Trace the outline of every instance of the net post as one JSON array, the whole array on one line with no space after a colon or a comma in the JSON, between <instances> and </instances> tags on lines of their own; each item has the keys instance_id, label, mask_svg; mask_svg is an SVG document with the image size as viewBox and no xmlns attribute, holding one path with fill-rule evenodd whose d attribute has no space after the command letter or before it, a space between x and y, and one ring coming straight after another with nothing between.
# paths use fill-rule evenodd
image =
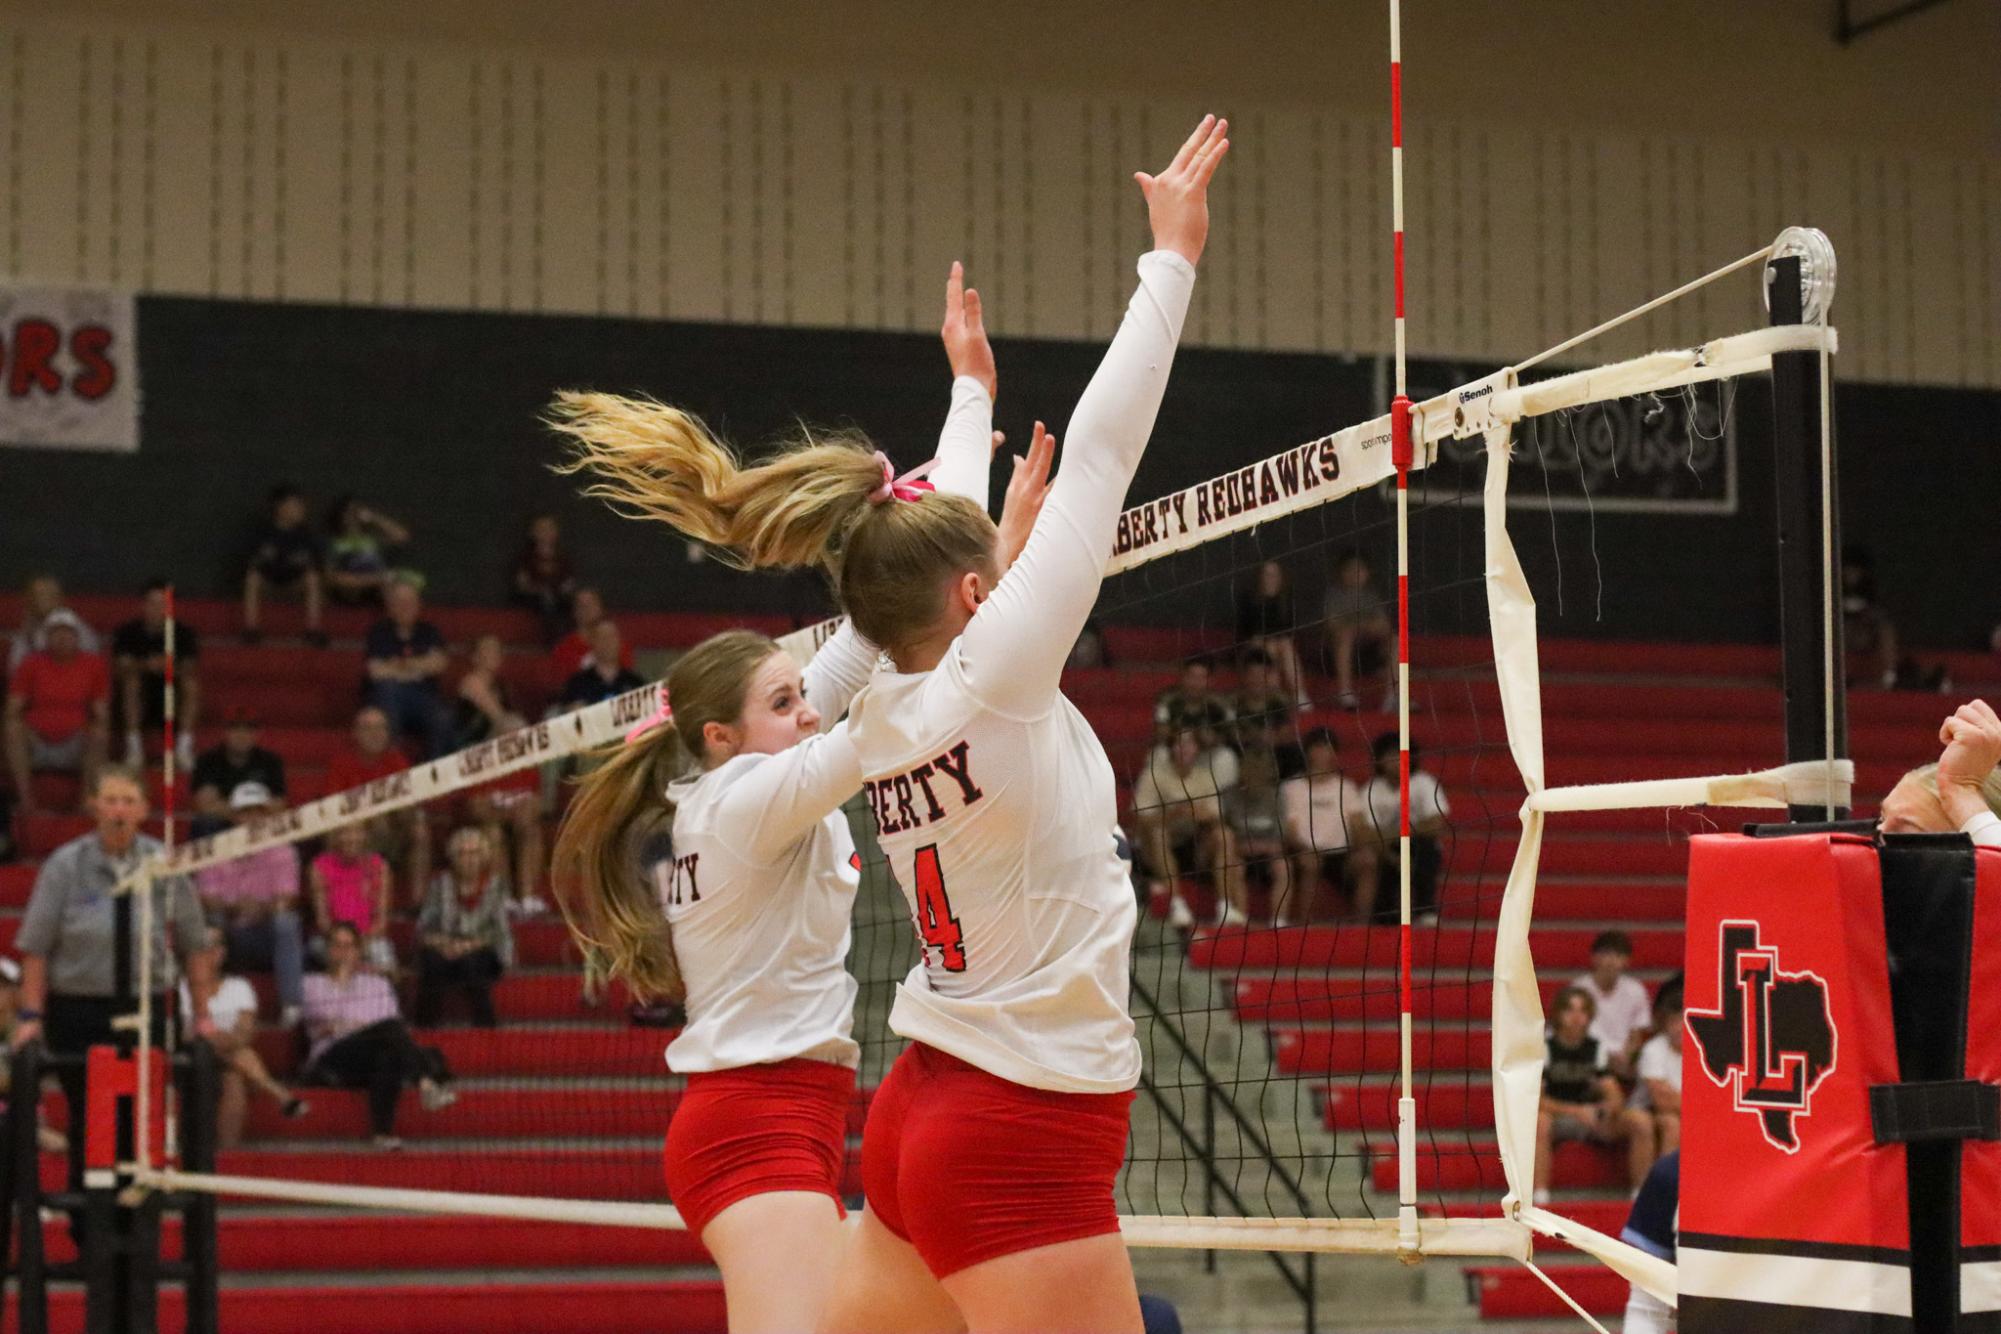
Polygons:
<instances>
[{"instance_id":1,"label":"net post","mask_svg":"<svg viewBox=\"0 0 2001 1334\"><path fill-rule=\"evenodd\" d=\"M1837 759L1848 749L1843 625L1836 606L1840 537L1837 475L1824 353L1802 350L1772 355L1772 381L1782 659L1787 763ZM1799 254L1775 253L1766 265L1765 278L1772 326L1807 323L1804 262ZM1794 822L1846 818L1848 808L1795 804L1788 811Z\"/></svg>"}]
</instances>

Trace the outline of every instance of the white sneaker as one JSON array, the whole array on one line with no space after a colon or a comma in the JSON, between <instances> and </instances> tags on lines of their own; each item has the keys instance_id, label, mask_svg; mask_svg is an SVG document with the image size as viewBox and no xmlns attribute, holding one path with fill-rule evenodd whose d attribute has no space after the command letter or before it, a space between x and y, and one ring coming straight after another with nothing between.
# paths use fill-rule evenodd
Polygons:
<instances>
[{"instance_id":1,"label":"white sneaker","mask_svg":"<svg viewBox=\"0 0 2001 1334\"><path fill-rule=\"evenodd\" d=\"M435 1112L451 1105L458 1100L458 1095L453 1088L428 1079L420 1081L419 1089L421 1105L426 1112Z\"/></svg>"},{"instance_id":2,"label":"white sneaker","mask_svg":"<svg viewBox=\"0 0 2001 1334\"><path fill-rule=\"evenodd\" d=\"M194 738L190 732L181 732L177 737L175 751L177 767L183 772L191 774L195 761L193 742Z\"/></svg>"},{"instance_id":3,"label":"white sneaker","mask_svg":"<svg viewBox=\"0 0 2001 1334\"><path fill-rule=\"evenodd\" d=\"M295 1004L282 1007L279 1018L279 1023L282 1028L289 1029L296 1028L302 1020L301 1008Z\"/></svg>"},{"instance_id":4,"label":"white sneaker","mask_svg":"<svg viewBox=\"0 0 2001 1334\"><path fill-rule=\"evenodd\" d=\"M515 908L518 914L525 917L541 916L548 911L548 904L538 896L531 894L515 901Z\"/></svg>"},{"instance_id":5,"label":"white sneaker","mask_svg":"<svg viewBox=\"0 0 2001 1334\"><path fill-rule=\"evenodd\" d=\"M1195 915L1183 897L1177 893L1170 897L1166 919L1170 927L1181 930L1186 930L1195 926Z\"/></svg>"},{"instance_id":6,"label":"white sneaker","mask_svg":"<svg viewBox=\"0 0 2001 1334\"><path fill-rule=\"evenodd\" d=\"M141 734L137 732L127 733L124 761L125 766L137 770L144 770L144 750Z\"/></svg>"},{"instance_id":7,"label":"white sneaker","mask_svg":"<svg viewBox=\"0 0 2001 1334\"><path fill-rule=\"evenodd\" d=\"M386 1151L394 1151L403 1149L403 1142L400 1137L393 1135L375 1135L372 1142L375 1148Z\"/></svg>"},{"instance_id":8,"label":"white sneaker","mask_svg":"<svg viewBox=\"0 0 2001 1334\"><path fill-rule=\"evenodd\" d=\"M1219 927L1227 927L1233 925L1247 925L1250 920L1246 914L1238 911L1225 900L1219 903L1215 924Z\"/></svg>"}]
</instances>

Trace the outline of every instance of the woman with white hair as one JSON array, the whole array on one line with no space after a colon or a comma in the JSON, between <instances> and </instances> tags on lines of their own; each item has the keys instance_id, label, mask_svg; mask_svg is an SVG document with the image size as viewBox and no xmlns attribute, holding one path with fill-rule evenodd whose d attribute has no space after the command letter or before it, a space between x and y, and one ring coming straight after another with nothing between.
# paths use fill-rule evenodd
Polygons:
<instances>
[{"instance_id":1,"label":"woman with white hair","mask_svg":"<svg viewBox=\"0 0 2001 1334\"><path fill-rule=\"evenodd\" d=\"M1910 770L1883 800L1878 817L1883 833L1966 833L1977 846L2001 847L2001 718L1985 701L1975 699L1944 720L1938 737L1945 748L1937 762Z\"/></svg>"}]
</instances>

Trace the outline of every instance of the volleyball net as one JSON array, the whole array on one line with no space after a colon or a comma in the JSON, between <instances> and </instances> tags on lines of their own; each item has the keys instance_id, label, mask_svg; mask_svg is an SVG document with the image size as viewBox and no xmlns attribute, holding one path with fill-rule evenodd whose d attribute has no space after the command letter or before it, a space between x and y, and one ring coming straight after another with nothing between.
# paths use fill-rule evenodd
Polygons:
<instances>
[{"instance_id":1,"label":"volleyball net","mask_svg":"<svg viewBox=\"0 0 2001 1334\"><path fill-rule=\"evenodd\" d=\"M1280 451L1123 513L1105 591L1064 683L1112 757L1142 918L1133 961L1133 1007L1146 1067L1120 1199L1132 1245L1530 1259L1533 1233L1563 1239L1672 1302L1673 1268L1532 1200L1546 995L1582 958L1538 959L1531 941L1539 872L1586 882L1548 834L1584 813L1667 807L1847 806L1851 768L1844 760L1670 779L1623 771L1615 757L1578 770L1592 785L1552 784L1545 758L1546 708L1571 717L1540 666L1535 596L1511 536L1510 473L1550 465L1531 428L1588 450L1605 405L1629 401L1695 454L1756 400L1733 389L1786 354L1812 354L1824 369L1837 337L1820 317L1559 374L1530 359L1413 404L1408 523L1395 520L1388 415ZM560 921L531 917L513 925L513 960L493 990L498 1025L477 1028L459 1008L415 1036L449 1068L455 1101L398 1108L399 1152L371 1150L367 1099L356 1090L304 1089L311 1112L293 1120L253 1098L247 1142L208 1173L189 1173L139 1140L122 1178L140 1189L191 1190L296 1202L671 1228L682 1224L664 1194L659 1143L680 1088L661 1057L676 1017L593 984ZM351 826L390 837L420 809L449 825L471 801L529 800L656 709L655 685L180 847L142 867L134 887L285 845L308 851ZM865 866L849 963L861 986L855 1029L863 1050L853 1146L873 1088L902 1044L884 1025L894 987L918 957L910 921L858 804L849 807ZM1411 855L1399 857L1394 570L1408 566L1409 738L1415 749ZM270 1030L258 1046L275 1075L291 1078L308 1054L298 1033ZM1669 300L1769 257L1770 246L1660 299ZM816 625L782 641L803 661L830 632ZM142 1046L159 980L140 978ZM402 923L389 936L406 966L419 943ZM139 929L150 934L153 894L140 893Z\"/></svg>"}]
</instances>

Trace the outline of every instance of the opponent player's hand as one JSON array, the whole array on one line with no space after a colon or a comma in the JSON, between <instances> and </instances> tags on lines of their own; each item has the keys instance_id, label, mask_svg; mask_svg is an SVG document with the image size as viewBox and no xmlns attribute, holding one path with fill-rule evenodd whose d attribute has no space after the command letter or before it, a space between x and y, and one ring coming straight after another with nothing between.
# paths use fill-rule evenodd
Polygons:
<instances>
[{"instance_id":1,"label":"opponent player's hand","mask_svg":"<svg viewBox=\"0 0 2001 1334\"><path fill-rule=\"evenodd\" d=\"M941 335L954 377L971 376L984 386L991 401L997 394L997 371L993 353L983 324L981 300L976 290L964 288L963 264L953 261L946 287L946 300Z\"/></svg>"},{"instance_id":2,"label":"opponent player's hand","mask_svg":"<svg viewBox=\"0 0 2001 1334\"><path fill-rule=\"evenodd\" d=\"M1206 115L1167 168L1157 176L1137 171L1134 176L1146 199L1155 248L1173 251L1196 265L1206 243L1209 224L1207 189L1212 176L1228 150L1227 121Z\"/></svg>"},{"instance_id":3,"label":"opponent player's hand","mask_svg":"<svg viewBox=\"0 0 2001 1334\"><path fill-rule=\"evenodd\" d=\"M1988 809L1980 787L2001 760L2001 718L1985 701L1976 699L1962 706L1942 724L1939 737L1945 748L1938 763L1937 782L1941 803L1956 826Z\"/></svg>"},{"instance_id":4,"label":"opponent player's hand","mask_svg":"<svg viewBox=\"0 0 2001 1334\"><path fill-rule=\"evenodd\" d=\"M1050 473L1057 445L1057 438L1039 420L1035 425L1029 454L1015 457L999 526L998 556L1003 576L1025 546L1050 489Z\"/></svg>"}]
</instances>

